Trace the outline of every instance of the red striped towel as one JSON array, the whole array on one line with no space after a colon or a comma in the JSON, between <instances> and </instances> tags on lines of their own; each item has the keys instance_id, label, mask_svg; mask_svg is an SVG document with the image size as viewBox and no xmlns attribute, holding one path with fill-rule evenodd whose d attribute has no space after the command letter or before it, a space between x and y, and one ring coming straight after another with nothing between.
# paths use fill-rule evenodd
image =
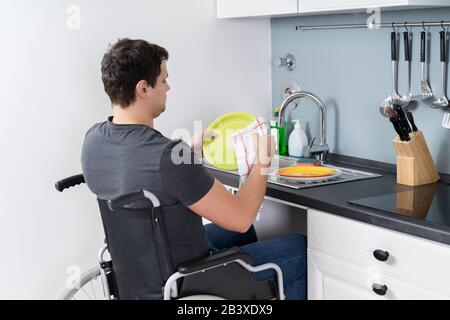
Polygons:
<instances>
[{"instance_id":1,"label":"red striped towel","mask_svg":"<svg viewBox=\"0 0 450 320\"><path fill-rule=\"evenodd\" d=\"M252 167L256 160L256 148L255 134L263 136L268 134L268 125L266 119L259 117L248 126L236 132L230 136L236 155L238 166L238 170L240 177L240 186L242 186L250 173ZM256 217L257 222L259 219L263 206L261 206Z\"/></svg>"},{"instance_id":2,"label":"red striped towel","mask_svg":"<svg viewBox=\"0 0 450 320\"><path fill-rule=\"evenodd\" d=\"M255 147L256 145L255 138L255 134L262 136L268 134L268 125L266 119L259 117L247 127L237 131L230 136L235 151L238 167L239 174L243 183L246 177L248 176L252 167L256 160L256 151Z\"/></svg>"}]
</instances>

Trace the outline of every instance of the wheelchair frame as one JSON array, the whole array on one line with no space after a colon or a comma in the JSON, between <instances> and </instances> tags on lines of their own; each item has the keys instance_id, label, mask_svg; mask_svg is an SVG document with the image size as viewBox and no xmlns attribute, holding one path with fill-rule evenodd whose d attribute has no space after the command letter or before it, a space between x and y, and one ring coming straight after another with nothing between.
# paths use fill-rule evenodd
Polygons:
<instances>
[{"instance_id":1,"label":"wheelchair frame","mask_svg":"<svg viewBox=\"0 0 450 320\"><path fill-rule=\"evenodd\" d=\"M257 266L253 266L240 259L234 259L224 262L220 262L214 265L191 272L182 272L178 271L172 274L167 280L163 288L163 296L164 300L170 300L178 297L178 293L177 280L186 277L220 267L225 266L232 263L236 263L245 269L250 272L257 272L269 269L273 269L276 274L278 289L278 297L281 301L285 299L283 283L283 277L281 269L276 263L267 263ZM98 253L98 260L100 273L104 296L108 300L116 300L118 295L114 288L117 288L113 271L113 261L104 259L104 255L108 249L108 245L105 238L105 245L101 247ZM55 183L56 189L61 192L65 189L85 182L83 175L79 174L59 181ZM161 204L158 198L151 192L147 190L140 190L136 192L128 194L131 198L141 192L145 199L150 200L154 208L160 208ZM107 201L109 207L112 209L126 204L126 197L122 196ZM84 283L85 284L96 279L98 275L96 273L92 273L91 278ZM63 294L62 297L74 296L75 292L72 294ZM210 295L206 295L210 297L222 298ZM93 267L89 272L92 272Z\"/></svg>"}]
</instances>

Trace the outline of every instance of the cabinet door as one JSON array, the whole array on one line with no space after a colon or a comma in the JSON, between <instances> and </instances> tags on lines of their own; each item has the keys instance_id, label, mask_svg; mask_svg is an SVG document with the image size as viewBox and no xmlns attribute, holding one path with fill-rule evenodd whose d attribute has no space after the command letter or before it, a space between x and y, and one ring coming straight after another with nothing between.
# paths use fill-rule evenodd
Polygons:
<instances>
[{"instance_id":1,"label":"cabinet door","mask_svg":"<svg viewBox=\"0 0 450 320\"><path fill-rule=\"evenodd\" d=\"M408 5L408 0L395 0L397 1L389 0L299 0L299 13L308 12L333 11L334 10L345 10L360 9L365 11L366 8L375 7L382 7L394 5Z\"/></svg>"},{"instance_id":2,"label":"cabinet door","mask_svg":"<svg viewBox=\"0 0 450 320\"><path fill-rule=\"evenodd\" d=\"M409 235L399 232L313 209L308 209L308 248L361 267L366 270L377 270L381 273L404 282L450 297L450 246ZM389 256L387 260L383 261L377 260L374 255L374 250L380 250L388 252Z\"/></svg>"},{"instance_id":3,"label":"cabinet door","mask_svg":"<svg viewBox=\"0 0 450 320\"><path fill-rule=\"evenodd\" d=\"M293 14L297 13L297 7L298 5L297 0L217 0L217 17L220 18L245 17L258 16L269 16L276 15Z\"/></svg>"},{"instance_id":4,"label":"cabinet door","mask_svg":"<svg viewBox=\"0 0 450 320\"><path fill-rule=\"evenodd\" d=\"M413 299L448 299L447 297L425 289L420 288L376 272L371 272L361 267L333 257L308 249L307 262L308 260L308 300L362 300L375 299L392 300L397 299L402 300ZM377 294L373 289L373 285L383 285L387 287L384 295Z\"/></svg>"}]
</instances>

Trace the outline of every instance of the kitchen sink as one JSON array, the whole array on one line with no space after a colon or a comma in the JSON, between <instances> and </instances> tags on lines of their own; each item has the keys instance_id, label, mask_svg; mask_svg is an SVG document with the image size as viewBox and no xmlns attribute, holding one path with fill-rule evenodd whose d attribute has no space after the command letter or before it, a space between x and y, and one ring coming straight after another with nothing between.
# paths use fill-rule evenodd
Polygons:
<instances>
[{"instance_id":1,"label":"kitchen sink","mask_svg":"<svg viewBox=\"0 0 450 320\"><path fill-rule=\"evenodd\" d=\"M275 155L269 170L268 181L270 183L296 189L301 189L347 182L381 177L381 175L369 172L347 168L333 165L325 164L325 166L342 171L342 174L334 178L320 181L311 181L305 182L288 180L276 175L275 173L278 168L296 165L297 158ZM209 164L205 163L205 166L213 169L239 175L237 170L235 171L228 171L215 168Z\"/></svg>"},{"instance_id":2,"label":"kitchen sink","mask_svg":"<svg viewBox=\"0 0 450 320\"><path fill-rule=\"evenodd\" d=\"M325 166L343 171L341 172L343 173L336 177L327 180L302 182L287 180L281 177L276 175L272 171L268 176L268 182L271 183L284 186L291 188L297 189L301 189L321 186L334 184L347 182L374 178L381 177L382 175L364 171L358 170L337 166L326 164Z\"/></svg>"}]
</instances>

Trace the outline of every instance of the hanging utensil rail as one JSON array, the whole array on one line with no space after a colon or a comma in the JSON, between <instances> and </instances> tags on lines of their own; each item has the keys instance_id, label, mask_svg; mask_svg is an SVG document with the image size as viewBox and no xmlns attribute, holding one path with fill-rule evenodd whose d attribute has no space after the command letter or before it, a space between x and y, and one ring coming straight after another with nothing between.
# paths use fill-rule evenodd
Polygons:
<instances>
[{"instance_id":1,"label":"hanging utensil rail","mask_svg":"<svg viewBox=\"0 0 450 320\"><path fill-rule=\"evenodd\" d=\"M295 30L302 31L313 30L336 29L341 29L364 28L372 29L385 28L390 28L395 27L393 28L410 27L439 27L450 26L450 21L431 22L427 22L403 22L397 23L397 22L374 24L345 24L323 25L297 25Z\"/></svg>"}]
</instances>

